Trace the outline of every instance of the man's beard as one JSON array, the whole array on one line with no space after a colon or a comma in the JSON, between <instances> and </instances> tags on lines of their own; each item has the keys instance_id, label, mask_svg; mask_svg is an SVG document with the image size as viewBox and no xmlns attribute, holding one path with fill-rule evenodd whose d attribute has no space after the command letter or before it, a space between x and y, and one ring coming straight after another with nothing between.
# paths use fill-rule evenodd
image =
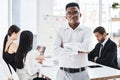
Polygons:
<instances>
[{"instance_id":1,"label":"man's beard","mask_svg":"<svg viewBox=\"0 0 120 80\"><path fill-rule=\"evenodd\" d=\"M103 43L105 39L101 39L103 40L99 41L99 43Z\"/></svg>"}]
</instances>

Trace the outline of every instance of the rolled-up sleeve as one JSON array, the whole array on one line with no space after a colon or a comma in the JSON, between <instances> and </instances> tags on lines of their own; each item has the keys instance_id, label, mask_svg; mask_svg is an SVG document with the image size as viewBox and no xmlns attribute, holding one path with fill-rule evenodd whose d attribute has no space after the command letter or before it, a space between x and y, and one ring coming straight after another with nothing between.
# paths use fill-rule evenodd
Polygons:
<instances>
[{"instance_id":1,"label":"rolled-up sleeve","mask_svg":"<svg viewBox=\"0 0 120 80\"><path fill-rule=\"evenodd\" d=\"M26 57L25 66L28 74L30 75L34 75L38 72L39 72L42 66L41 64L37 62L36 57L40 54L36 51L31 52L33 53L28 53L28 55ZM37 54L38 54L38 55L37 56Z\"/></svg>"}]
</instances>

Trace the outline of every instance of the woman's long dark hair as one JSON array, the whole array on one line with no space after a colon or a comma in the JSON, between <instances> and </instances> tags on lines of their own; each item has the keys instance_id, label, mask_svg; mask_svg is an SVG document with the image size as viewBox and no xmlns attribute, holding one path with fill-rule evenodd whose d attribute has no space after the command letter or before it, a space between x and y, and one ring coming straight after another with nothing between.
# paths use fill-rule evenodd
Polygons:
<instances>
[{"instance_id":1,"label":"woman's long dark hair","mask_svg":"<svg viewBox=\"0 0 120 80\"><path fill-rule=\"evenodd\" d=\"M3 54L5 52L5 48L7 40L8 40L8 36L11 36L13 32L17 33L21 30L20 29L19 27L15 25L11 25L9 29L8 28L8 33L6 35L4 39L3 48Z\"/></svg>"},{"instance_id":2,"label":"woman's long dark hair","mask_svg":"<svg viewBox=\"0 0 120 80\"><path fill-rule=\"evenodd\" d=\"M32 49L33 41L33 36L32 32L28 31L23 31L20 36L20 40L18 50L17 50L15 62L16 62L16 68L21 69L24 67L24 61L26 58L27 53Z\"/></svg>"}]
</instances>

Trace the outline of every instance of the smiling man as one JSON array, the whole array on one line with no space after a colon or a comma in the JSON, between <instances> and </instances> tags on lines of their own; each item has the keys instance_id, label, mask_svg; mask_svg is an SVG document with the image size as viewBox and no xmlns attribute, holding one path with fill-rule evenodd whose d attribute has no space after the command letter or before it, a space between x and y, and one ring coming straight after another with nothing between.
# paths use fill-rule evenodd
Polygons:
<instances>
[{"instance_id":1,"label":"smiling man","mask_svg":"<svg viewBox=\"0 0 120 80\"><path fill-rule=\"evenodd\" d=\"M86 69L88 59L87 57L87 53L85 53L86 52L88 51L89 46L91 42L91 37L90 37L92 34L91 29L85 26L80 23L81 14L79 5L78 4L78 3L71 2L73 3L68 3L66 6L65 11L66 9L66 16L65 16L68 22L66 25L61 25L63 26L59 27L56 33L56 35L54 43L54 55L58 57L59 57L59 64L60 68L57 74L56 80L89 80L89 77L87 72ZM84 53L80 53L80 52L85 52Z\"/></svg>"}]
</instances>

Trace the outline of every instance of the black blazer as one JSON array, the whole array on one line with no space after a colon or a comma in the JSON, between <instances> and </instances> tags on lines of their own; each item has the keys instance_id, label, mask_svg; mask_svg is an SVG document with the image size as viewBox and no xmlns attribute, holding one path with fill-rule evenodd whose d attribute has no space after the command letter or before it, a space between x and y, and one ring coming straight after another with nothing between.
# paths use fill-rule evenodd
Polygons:
<instances>
[{"instance_id":1,"label":"black blazer","mask_svg":"<svg viewBox=\"0 0 120 80\"><path fill-rule=\"evenodd\" d=\"M96 63L97 63L111 67L116 68L118 69L117 56L117 47L115 43L109 39L108 40L105 44L103 49L101 53L101 57L99 58L99 57L100 43L97 43L94 49L88 54L88 58L90 61L94 61L94 58L97 57L98 57L97 61L96 59Z\"/></svg>"}]
</instances>

